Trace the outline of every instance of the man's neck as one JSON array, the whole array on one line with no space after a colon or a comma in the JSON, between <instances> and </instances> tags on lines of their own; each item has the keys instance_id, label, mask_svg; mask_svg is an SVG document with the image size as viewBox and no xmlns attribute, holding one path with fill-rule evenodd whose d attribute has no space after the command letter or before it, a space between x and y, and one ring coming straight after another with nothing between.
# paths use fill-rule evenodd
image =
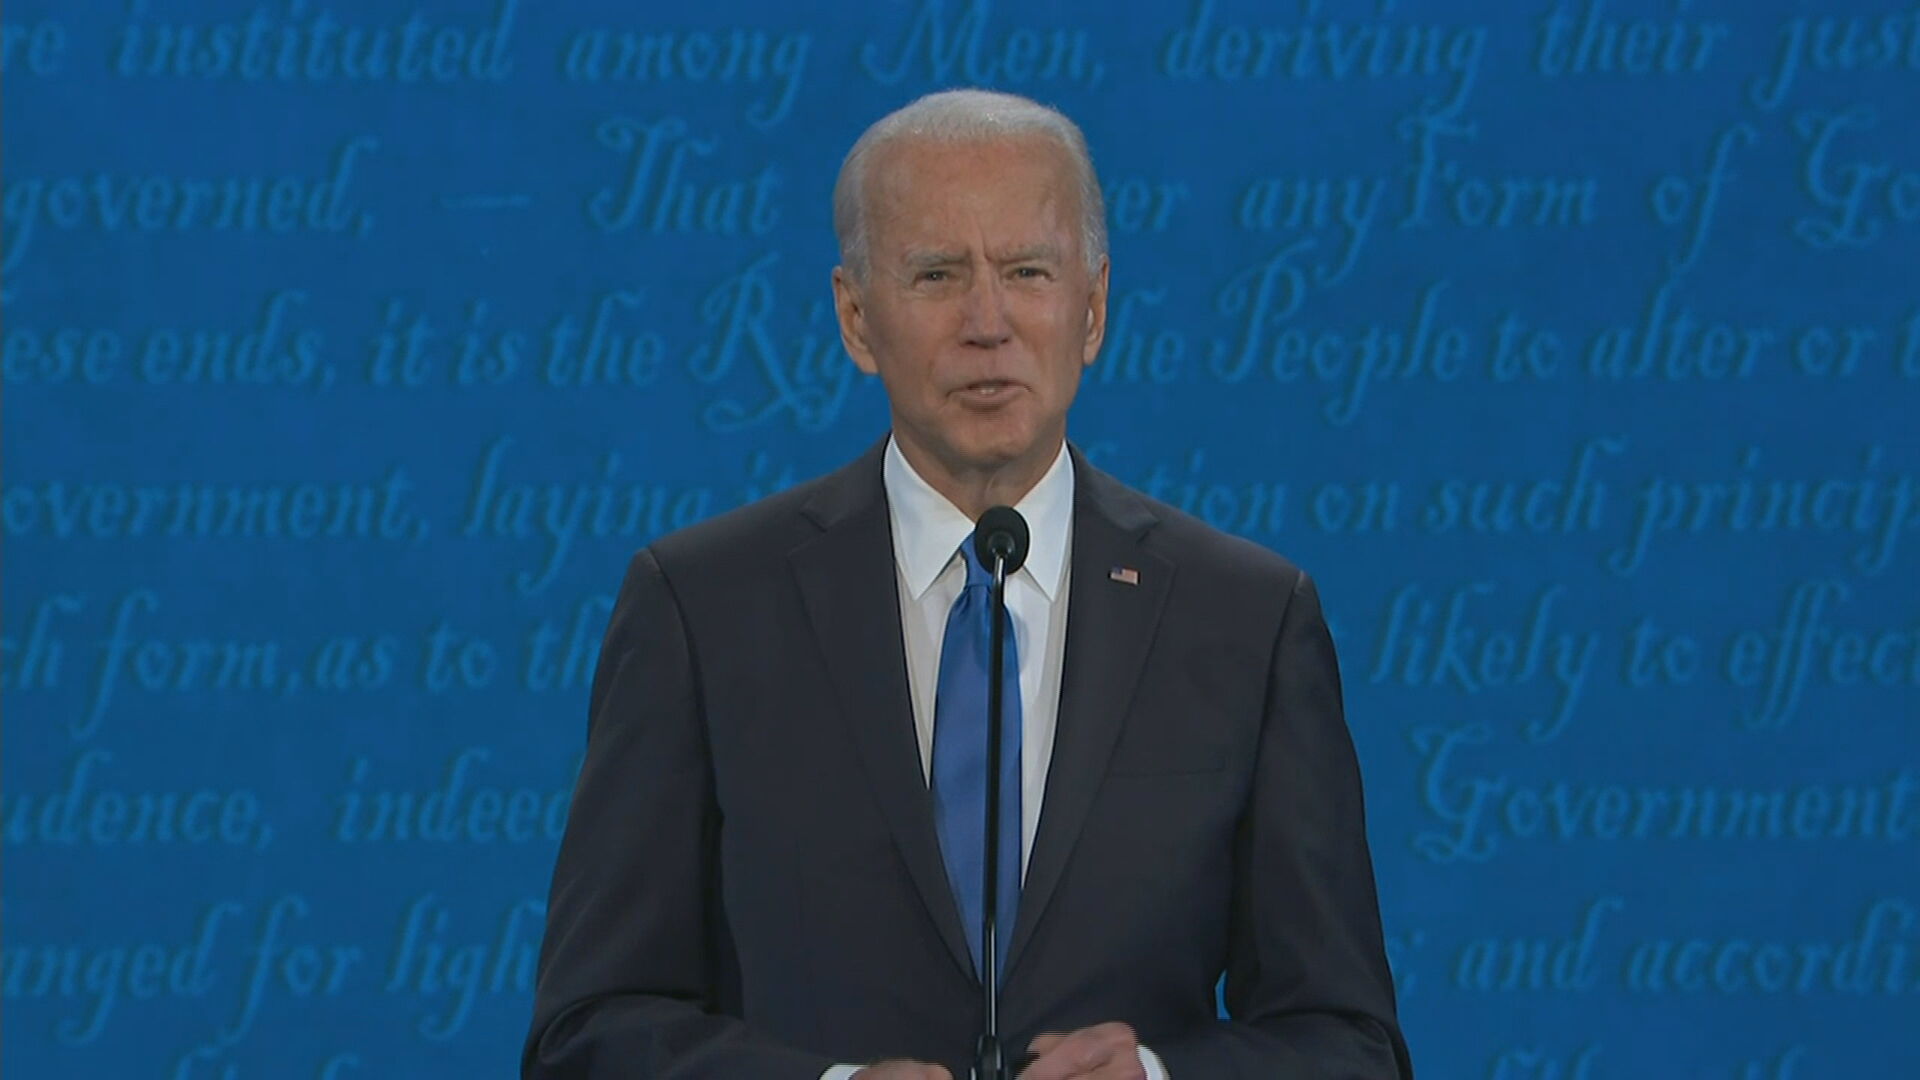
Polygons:
<instances>
[{"instance_id":1,"label":"man's neck","mask_svg":"<svg viewBox=\"0 0 1920 1080\"><path fill-rule=\"evenodd\" d=\"M1065 436L1043 443L1047 449L989 470L976 469L952 470L936 456L901 438L896 427L894 439L906 461L926 483L972 520L977 520L985 510L997 505L1015 506L1045 475L1060 453Z\"/></svg>"}]
</instances>

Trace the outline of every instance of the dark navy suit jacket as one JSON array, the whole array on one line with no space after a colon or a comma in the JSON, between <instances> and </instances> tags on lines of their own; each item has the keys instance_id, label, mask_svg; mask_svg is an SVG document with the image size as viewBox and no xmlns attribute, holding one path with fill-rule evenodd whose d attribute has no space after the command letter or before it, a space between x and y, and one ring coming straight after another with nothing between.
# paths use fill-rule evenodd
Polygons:
<instances>
[{"instance_id":1,"label":"dark navy suit jacket","mask_svg":"<svg viewBox=\"0 0 1920 1080\"><path fill-rule=\"evenodd\" d=\"M633 556L606 634L591 694L588 746L554 875L523 1077L815 1080L829 1064L903 1057L939 1062L965 1080L982 1014L979 988L942 861L911 712L882 465L884 441L841 470L662 539ZM1012 1057L1036 1034L1124 1020L1162 1057L1173 1080L1408 1077L1365 837L1361 790L1331 642L1311 579L1283 558L1149 499L1089 466L1076 448L1068 623L1055 747L1003 982L1000 1024ZM1224 971L1229 1021L1216 1019L1215 986ZM1138 570L1137 585L1110 579L1114 567Z\"/></svg>"}]
</instances>

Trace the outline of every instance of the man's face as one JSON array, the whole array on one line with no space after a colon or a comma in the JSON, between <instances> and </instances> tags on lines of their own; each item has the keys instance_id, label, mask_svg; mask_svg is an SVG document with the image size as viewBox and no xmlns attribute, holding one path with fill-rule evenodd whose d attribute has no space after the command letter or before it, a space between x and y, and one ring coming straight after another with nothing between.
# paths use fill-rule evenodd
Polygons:
<instances>
[{"instance_id":1,"label":"man's face","mask_svg":"<svg viewBox=\"0 0 1920 1080\"><path fill-rule=\"evenodd\" d=\"M870 164L866 185L869 269L866 282L856 282L843 267L834 272L834 291L844 342L860 370L881 377L891 404L896 438L956 475L1052 460L1082 371L1096 356L1104 333L1108 265L1090 274L1081 244L1079 196L1065 151L1042 137L1018 137L955 144L910 140L888 146Z\"/></svg>"}]
</instances>

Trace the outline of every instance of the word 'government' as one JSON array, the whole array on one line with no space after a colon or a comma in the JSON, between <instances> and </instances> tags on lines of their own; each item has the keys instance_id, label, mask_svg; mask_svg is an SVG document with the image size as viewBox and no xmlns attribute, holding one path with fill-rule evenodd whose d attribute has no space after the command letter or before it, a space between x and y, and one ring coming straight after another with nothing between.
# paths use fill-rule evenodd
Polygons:
<instances>
[{"instance_id":1,"label":"word 'government'","mask_svg":"<svg viewBox=\"0 0 1920 1080\"><path fill-rule=\"evenodd\" d=\"M1573 780L1528 778L1496 767L1510 755L1480 750L1496 742L1492 727L1478 722L1452 728L1426 727L1413 732L1413 744L1424 762L1420 783L1421 803L1439 824L1413 834L1413 850L1437 863L1489 861L1505 848L1523 843L1618 842L1788 842L1869 841L1910 848L1920 841L1920 775L1908 769L1882 770L1876 779L1674 783L1615 781L1602 776Z\"/></svg>"},{"instance_id":2,"label":"word 'government'","mask_svg":"<svg viewBox=\"0 0 1920 1080\"><path fill-rule=\"evenodd\" d=\"M0 516L8 537L41 537L57 540L85 539L220 538L308 540L319 539L355 539L418 543L427 538L427 520L411 505L415 484L405 469L394 466L380 481L319 481L272 484L222 484L195 482L139 484L55 480L7 484L0 498Z\"/></svg>"}]
</instances>

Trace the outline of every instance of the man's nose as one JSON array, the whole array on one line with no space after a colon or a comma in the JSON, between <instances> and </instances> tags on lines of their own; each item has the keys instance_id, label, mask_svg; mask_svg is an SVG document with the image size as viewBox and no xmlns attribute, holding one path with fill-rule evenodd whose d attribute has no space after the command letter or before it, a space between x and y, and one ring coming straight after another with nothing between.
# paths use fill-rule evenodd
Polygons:
<instances>
[{"instance_id":1,"label":"man's nose","mask_svg":"<svg viewBox=\"0 0 1920 1080\"><path fill-rule=\"evenodd\" d=\"M1005 308L1006 291L995 274L975 274L962 299L962 339L967 344L990 348L1006 343L1011 337L1011 328Z\"/></svg>"}]
</instances>

